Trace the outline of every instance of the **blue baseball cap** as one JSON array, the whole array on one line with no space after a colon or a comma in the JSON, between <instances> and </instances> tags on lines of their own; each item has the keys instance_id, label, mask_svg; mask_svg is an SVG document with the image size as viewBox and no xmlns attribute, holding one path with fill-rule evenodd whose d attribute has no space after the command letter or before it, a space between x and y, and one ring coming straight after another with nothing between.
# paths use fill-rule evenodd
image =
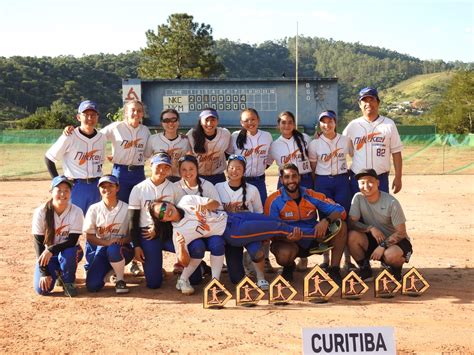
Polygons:
<instances>
[{"instance_id":1,"label":"blue baseball cap","mask_svg":"<svg viewBox=\"0 0 474 355\"><path fill-rule=\"evenodd\" d=\"M87 110L92 110L98 113L99 113L98 107L96 103L90 100L86 100L81 102L78 108L78 113L80 114Z\"/></svg>"},{"instance_id":2,"label":"blue baseball cap","mask_svg":"<svg viewBox=\"0 0 474 355\"><path fill-rule=\"evenodd\" d=\"M205 119L209 117L214 117L218 119L219 119L219 117L217 111L212 109L208 109L203 111L199 114L199 118L201 119Z\"/></svg>"},{"instance_id":3,"label":"blue baseball cap","mask_svg":"<svg viewBox=\"0 0 474 355\"><path fill-rule=\"evenodd\" d=\"M61 175L53 178L51 184L51 189L58 186L60 184L64 182L66 183L72 188L74 184L74 181L70 179L63 175Z\"/></svg>"},{"instance_id":4,"label":"blue baseball cap","mask_svg":"<svg viewBox=\"0 0 474 355\"><path fill-rule=\"evenodd\" d=\"M114 184L119 185L119 182L117 177L113 175L108 175L110 174L106 175L105 175L100 178L97 186L100 186L102 183L107 182Z\"/></svg>"},{"instance_id":5,"label":"blue baseball cap","mask_svg":"<svg viewBox=\"0 0 474 355\"><path fill-rule=\"evenodd\" d=\"M156 154L151 158L151 164L157 164L157 165L161 164L165 164L171 166L172 166L171 160L170 156L166 153L165 152L161 152Z\"/></svg>"},{"instance_id":6,"label":"blue baseball cap","mask_svg":"<svg viewBox=\"0 0 474 355\"><path fill-rule=\"evenodd\" d=\"M319 115L318 121L321 121L322 118L327 117L334 119L337 123L337 118L335 113L332 111L328 110L323 112Z\"/></svg>"},{"instance_id":7,"label":"blue baseball cap","mask_svg":"<svg viewBox=\"0 0 474 355\"><path fill-rule=\"evenodd\" d=\"M378 94L378 92L375 88L369 87L367 87L360 90L359 95L358 101L361 101L363 98L368 97L373 97L380 101Z\"/></svg>"}]
</instances>

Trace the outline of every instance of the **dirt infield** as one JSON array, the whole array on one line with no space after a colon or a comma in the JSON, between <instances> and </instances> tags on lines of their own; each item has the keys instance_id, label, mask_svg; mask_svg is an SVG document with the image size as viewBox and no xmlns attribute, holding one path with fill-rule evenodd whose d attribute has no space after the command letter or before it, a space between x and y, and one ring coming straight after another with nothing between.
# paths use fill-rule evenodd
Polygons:
<instances>
[{"instance_id":1,"label":"dirt infield","mask_svg":"<svg viewBox=\"0 0 474 355\"><path fill-rule=\"evenodd\" d=\"M473 325L473 290L474 283L472 242L474 227L474 185L472 176L452 176L405 176L402 192L397 195L403 206L408 220L407 225L414 247L414 254L408 266L416 266L432 286L422 297L412 298L400 295L392 299L374 299L373 288L359 301L342 300L336 296L326 304L302 303L302 273L296 273L294 284L299 292L296 303L284 307L270 306L265 299L259 306L249 309L236 306L232 299L224 310L205 310L202 306L202 286L198 287L195 296L183 296L175 288L175 278L170 272L162 288L157 290L146 289L143 279L125 275L132 291L127 295L117 296L109 283L103 291L92 295L85 290L80 266L78 274L79 297L72 299L65 298L57 287L53 296L41 297L35 294L32 287L33 269L35 256L30 229L33 209L48 197L49 181L17 182L0 182L0 275L1 279L0 298L1 315L0 326L0 353L34 352L137 352L194 353L198 352L237 353L299 353L302 349L302 327L394 326L398 351L409 353L456 352L474 352ZM165 252L165 269L171 270L174 256ZM319 257L310 257L310 267L320 261ZM223 282L233 290L224 273ZM273 190L275 178L271 178L269 190Z\"/></svg>"}]
</instances>

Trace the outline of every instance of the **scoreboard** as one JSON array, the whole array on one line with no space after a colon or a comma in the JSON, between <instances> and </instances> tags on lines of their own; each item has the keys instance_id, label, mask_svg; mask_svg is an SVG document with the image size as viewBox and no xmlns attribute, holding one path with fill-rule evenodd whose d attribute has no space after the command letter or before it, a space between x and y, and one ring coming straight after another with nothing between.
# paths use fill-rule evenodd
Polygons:
<instances>
[{"instance_id":1,"label":"scoreboard","mask_svg":"<svg viewBox=\"0 0 474 355\"><path fill-rule=\"evenodd\" d=\"M196 123L200 112L209 106L219 112L220 125L224 127L239 127L240 111L248 107L254 108L259 112L262 127L275 127L278 114L287 110L296 113L296 87L295 80L291 78L271 79L215 79L147 80L131 79L123 80L123 100L135 98L142 100L146 107L147 118L144 123L151 127L160 126L159 115L163 109L172 108L177 110L180 114L182 127L193 127ZM300 78L298 84L298 125L304 127L308 131L312 131L319 113L330 108L337 112L337 98L338 94L337 79L333 78Z\"/></svg>"}]
</instances>

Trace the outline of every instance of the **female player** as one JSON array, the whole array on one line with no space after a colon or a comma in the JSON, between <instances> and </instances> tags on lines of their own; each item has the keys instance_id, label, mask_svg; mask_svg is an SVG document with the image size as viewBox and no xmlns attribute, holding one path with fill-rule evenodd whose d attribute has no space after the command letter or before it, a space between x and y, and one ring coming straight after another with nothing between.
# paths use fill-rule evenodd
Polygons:
<instances>
[{"instance_id":1,"label":"female player","mask_svg":"<svg viewBox=\"0 0 474 355\"><path fill-rule=\"evenodd\" d=\"M181 179L175 183L178 190L178 201L185 195L198 195L203 197L207 197L220 203L219 195L213 184L199 176L198 169L198 162L196 157L192 155L185 155L179 159L178 164L179 174ZM173 273L178 274L182 273L184 266L178 262L174 264ZM201 264L203 270L203 274L211 273L209 267L203 260Z\"/></svg>"},{"instance_id":2,"label":"female player","mask_svg":"<svg viewBox=\"0 0 474 355\"><path fill-rule=\"evenodd\" d=\"M337 120L335 112L331 110L323 111L319 116L318 121L321 132L310 144L308 150L312 171L316 174L314 186L314 190L322 193L344 207L347 213L350 209L351 201L351 194L346 157L348 155L352 156L352 145L349 138L336 132ZM347 268L350 263L350 253L346 247L345 254L345 264ZM329 254L325 252L322 267L328 266L329 258Z\"/></svg>"},{"instance_id":3,"label":"female player","mask_svg":"<svg viewBox=\"0 0 474 355\"><path fill-rule=\"evenodd\" d=\"M112 269L116 276L115 289L116 293L120 294L130 292L124 280L124 273L125 265L129 263L133 258L133 250L130 244L131 239L128 233L128 204L122 201L118 200L119 185L118 178L113 175L104 175L99 181L98 185L100 193L102 197L102 201L92 205L89 209L85 217L83 230L86 235L88 242L97 247L95 253L92 258L86 279L86 285L88 290L95 293L104 287L104 276Z\"/></svg>"},{"instance_id":4,"label":"female player","mask_svg":"<svg viewBox=\"0 0 474 355\"><path fill-rule=\"evenodd\" d=\"M218 122L219 118L218 113L214 109L208 108L201 112L199 116L199 120L194 128L188 131L187 135L189 139L192 150L198 159L199 165L199 172L202 177L214 184L221 182L225 182L225 177L224 173L226 161L226 154L232 154L231 137L230 132L225 128L218 127Z\"/></svg>"},{"instance_id":5,"label":"female player","mask_svg":"<svg viewBox=\"0 0 474 355\"><path fill-rule=\"evenodd\" d=\"M245 157L247 164L245 172L245 177L247 182L257 187L263 205L266 201L267 193L265 182L265 171L267 167L268 154L273 139L270 133L259 129L260 118L257 110L250 108L246 108L241 112L240 121L242 129L232 133L232 139L233 153Z\"/></svg>"},{"instance_id":6,"label":"female player","mask_svg":"<svg viewBox=\"0 0 474 355\"><path fill-rule=\"evenodd\" d=\"M151 169L152 173L151 177L145 180L134 187L130 195L129 210L129 232L133 242L135 259L143 263L146 282L147 287L154 289L160 287L163 279L162 266L162 250L174 252L174 248L172 243L167 243L160 234L155 231L153 219L149 212L149 206L150 202L159 199L170 202L177 203L179 194L177 188L171 181L167 180L171 170L171 158L165 153L162 152L155 155L151 158ZM194 248L190 248L190 254L203 258L205 249L204 243L198 241ZM195 283L201 282L200 274Z\"/></svg>"},{"instance_id":7,"label":"female player","mask_svg":"<svg viewBox=\"0 0 474 355\"><path fill-rule=\"evenodd\" d=\"M279 168L285 164L292 163L298 167L301 178L301 186L312 189L313 187L313 182L310 163L308 157L308 150L307 148L311 140L309 136L304 133L300 133L297 129L294 116L290 111L285 111L280 113L277 121L281 136L278 138L271 144L269 156L269 163L276 161ZM281 188L281 182L279 179L277 188Z\"/></svg>"},{"instance_id":8,"label":"female player","mask_svg":"<svg viewBox=\"0 0 474 355\"><path fill-rule=\"evenodd\" d=\"M70 297L77 296L77 290L74 284L77 265L84 255L79 243L79 237L82 232L83 216L82 209L70 203L71 190L74 183L65 176L56 176L51 182L51 198L44 204L37 208L34 212L32 226L32 233L34 237L37 261L35 266L34 283L35 291L41 295L49 294L53 289L57 279L62 284L65 294Z\"/></svg>"},{"instance_id":9,"label":"female player","mask_svg":"<svg viewBox=\"0 0 474 355\"><path fill-rule=\"evenodd\" d=\"M225 211L230 212L242 212L246 211L263 214L263 208L259 193L256 187L247 183L244 174L246 170L246 160L243 156L234 154L229 157L227 167L227 175L228 179L225 183L217 183L216 188ZM243 248L226 245L226 257L229 276L234 283L239 282L245 274L243 266ZM262 246L261 242L253 242L244 245L254 265L257 277L257 285L264 290L268 290L269 284L264 275L264 258L260 258L260 250Z\"/></svg>"},{"instance_id":10,"label":"female player","mask_svg":"<svg viewBox=\"0 0 474 355\"><path fill-rule=\"evenodd\" d=\"M167 178L173 182L180 180L178 164L179 159L191 150L190 144L187 136L179 134L178 131L180 124L180 117L178 111L171 109L167 109L161 112L160 117L161 124L163 128L163 132L152 135L148 141L147 150L147 155L151 156L159 152L165 152L171 157L172 163L171 175Z\"/></svg>"},{"instance_id":11,"label":"female player","mask_svg":"<svg viewBox=\"0 0 474 355\"><path fill-rule=\"evenodd\" d=\"M242 247L253 242L260 242L274 238L285 238L289 240L296 241L303 237L314 238L314 229L302 229L288 225L265 215L247 212L243 213L234 213L221 211L213 212L217 205L217 201L195 195L185 195L177 205L159 200L153 202L150 206L150 212L155 220L155 228L160 231L167 230L169 235L172 227L173 241L176 247L179 260L186 265L176 287L184 294L192 294L194 290L186 276L199 266L200 262L187 253L188 244L197 239L212 237L216 241L220 240L214 236L222 236L225 242L233 246ZM219 278L223 260L223 255L210 260L214 278ZM184 248L177 244L184 237ZM259 258L263 258L263 251L261 251Z\"/></svg>"}]
</instances>

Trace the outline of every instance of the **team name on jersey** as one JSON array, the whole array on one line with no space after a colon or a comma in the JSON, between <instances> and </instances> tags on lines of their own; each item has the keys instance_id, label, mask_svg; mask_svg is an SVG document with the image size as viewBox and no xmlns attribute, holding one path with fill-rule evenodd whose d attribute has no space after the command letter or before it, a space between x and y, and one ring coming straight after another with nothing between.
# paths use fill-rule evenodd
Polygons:
<instances>
[{"instance_id":1,"label":"team name on jersey","mask_svg":"<svg viewBox=\"0 0 474 355\"><path fill-rule=\"evenodd\" d=\"M67 237L69 234L69 230L64 231L65 228L69 226L69 224L65 224L67 225L62 225L55 229L55 236L58 237Z\"/></svg>"},{"instance_id":2,"label":"team name on jersey","mask_svg":"<svg viewBox=\"0 0 474 355\"><path fill-rule=\"evenodd\" d=\"M332 152L328 153L330 154L326 154L326 153L321 155L321 160L325 162L329 161L333 158L337 157L338 158L344 158L345 155L341 148L338 148Z\"/></svg>"},{"instance_id":3,"label":"team name on jersey","mask_svg":"<svg viewBox=\"0 0 474 355\"><path fill-rule=\"evenodd\" d=\"M205 233L210 231L210 227L207 223L206 213L203 213L196 210L195 209L194 207L191 207L191 210L194 210L198 221L198 224L195 229L196 232L201 235L204 235L207 234Z\"/></svg>"},{"instance_id":4,"label":"team name on jersey","mask_svg":"<svg viewBox=\"0 0 474 355\"><path fill-rule=\"evenodd\" d=\"M285 156L282 156L280 159L281 164L286 164L292 161L295 161L302 160L302 155L299 149L296 150L290 154Z\"/></svg>"},{"instance_id":5,"label":"team name on jersey","mask_svg":"<svg viewBox=\"0 0 474 355\"><path fill-rule=\"evenodd\" d=\"M144 144L139 142L143 139L139 138L135 140L123 140L121 144L121 148L122 147L125 149L129 149L133 147L138 148L143 148L144 146Z\"/></svg>"},{"instance_id":6,"label":"team name on jersey","mask_svg":"<svg viewBox=\"0 0 474 355\"><path fill-rule=\"evenodd\" d=\"M99 154L95 154L98 150L96 149L89 152L77 152L74 158L74 160L79 160L79 165L83 165L84 164L88 161L100 161L101 159L101 155Z\"/></svg>"},{"instance_id":7,"label":"team name on jersey","mask_svg":"<svg viewBox=\"0 0 474 355\"><path fill-rule=\"evenodd\" d=\"M198 157L200 163L212 162L219 161L220 157L219 156L219 152L217 151L213 151L207 154L200 154Z\"/></svg>"},{"instance_id":8,"label":"team name on jersey","mask_svg":"<svg viewBox=\"0 0 474 355\"><path fill-rule=\"evenodd\" d=\"M247 149L243 149L242 152L243 156L247 158L249 157L253 154L257 155L265 155L267 152L267 150L263 148L266 146L264 143L253 148Z\"/></svg>"},{"instance_id":9,"label":"team name on jersey","mask_svg":"<svg viewBox=\"0 0 474 355\"><path fill-rule=\"evenodd\" d=\"M117 234L119 233L121 224L119 223L114 223L107 226L102 226L98 227L97 232L100 236L104 236L108 234Z\"/></svg>"},{"instance_id":10,"label":"team name on jersey","mask_svg":"<svg viewBox=\"0 0 474 355\"><path fill-rule=\"evenodd\" d=\"M145 200L144 203L144 208L148 209L149 205L154 201L156 200ZM167 195L163 195L156 199L158 199L163 201L167 200L165 199L171 196Z\"/></svg>"},{"instance_id":11,"label":"team name on jersey","mask_svg":"<svg viewBox=\"0 0 474 355\"><path fill-rule=\"evenodd\" d=\"M362 149L365 144L368 143L376 143L383 144L385 140L385 136L378 136L382 134L379 132L373 132L375 133L371 133L366 136L359 137L355 137L354 141L355 147L356 145L356 150L358 150Z\"/></svg>"},{"instance_id":12,"label":"team name on jersey","mask_svg":"<svg viewBox=\"0 0 474 355\"><path fill-rule=\"evenodd\" d=\"M161 150L167 153L172 159L172 160L176 160L180 158L181 156L182 149L180 148L173 148L166 150Z\"/></svg>"}]
</instances>

